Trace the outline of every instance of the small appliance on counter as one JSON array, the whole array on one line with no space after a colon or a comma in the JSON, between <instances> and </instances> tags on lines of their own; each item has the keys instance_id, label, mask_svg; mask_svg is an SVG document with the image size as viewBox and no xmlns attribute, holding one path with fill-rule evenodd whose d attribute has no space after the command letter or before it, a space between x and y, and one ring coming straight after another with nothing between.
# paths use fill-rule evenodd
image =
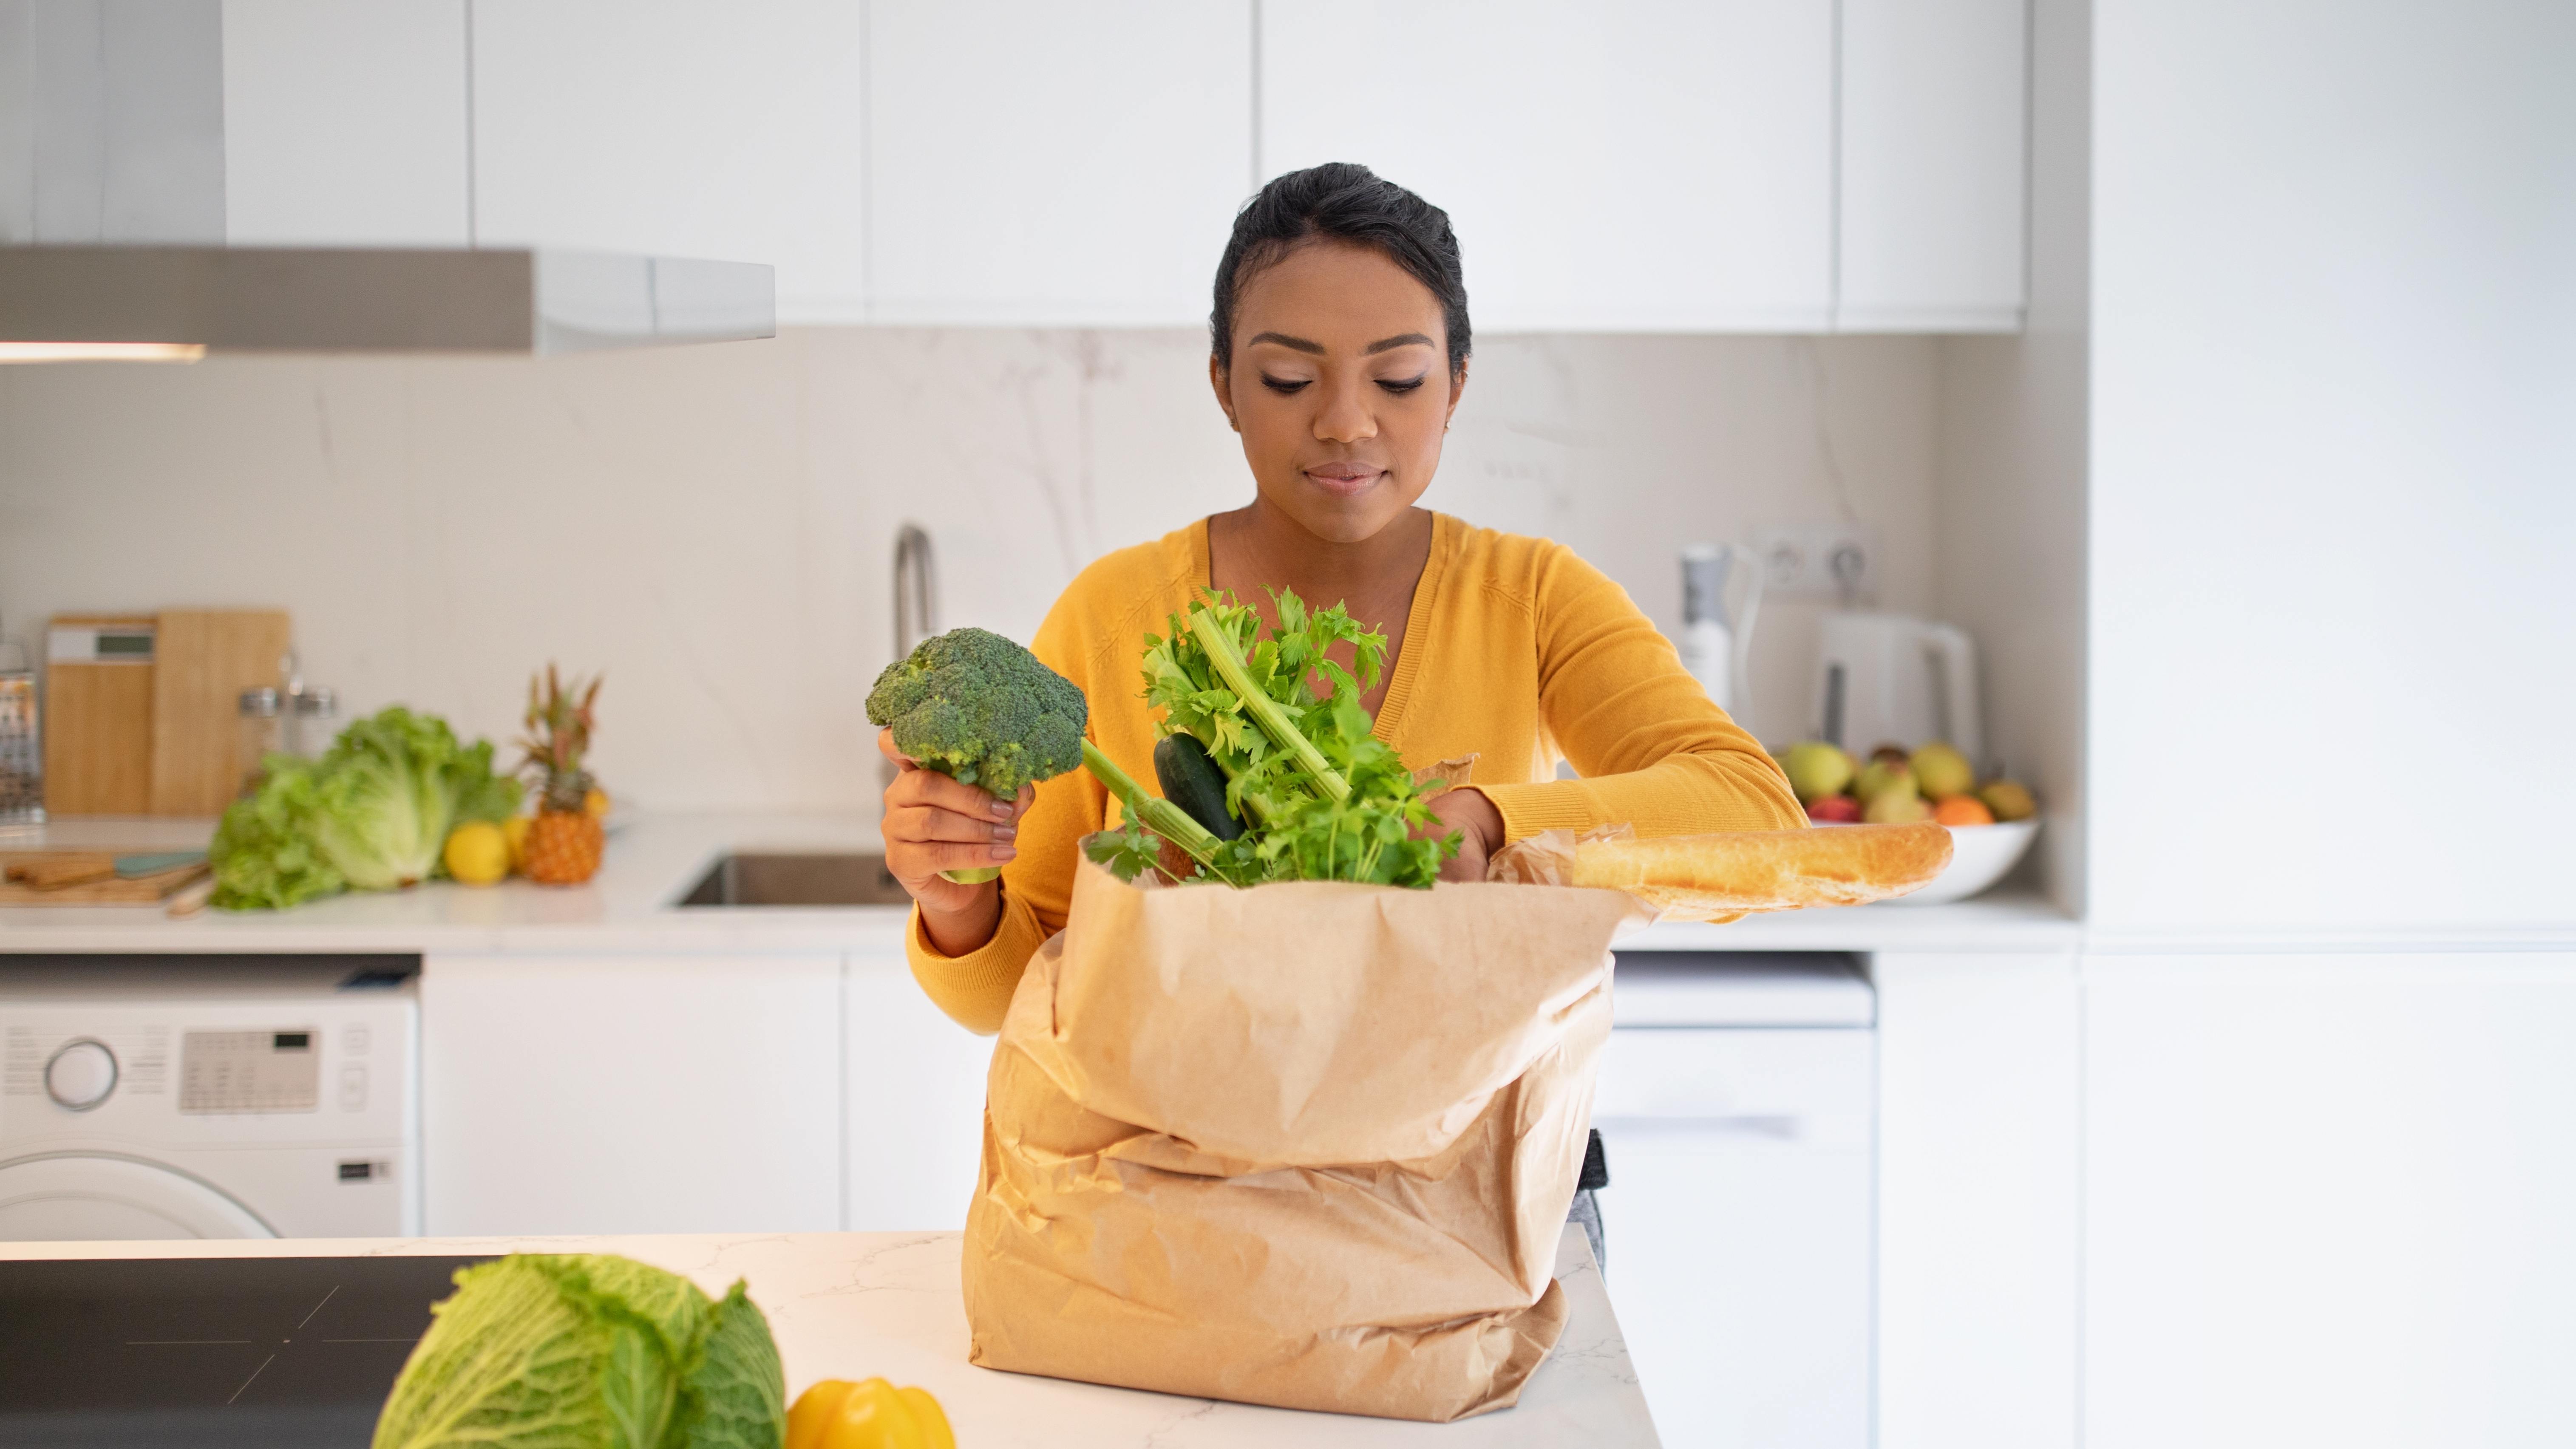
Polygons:
<instances>
[{"instance_id":1,"label":"small appliance on counter","mask_svg":"<svg viewBox=\"0 0 2576 1449\"><path fill-rule=\"evenodd\" d=\"M1836 612L1822 618L1814 697L1816 712L1808 734L1859 756L1890 742L1905 748L1932 741L1946 741L1973 763L1984 760L1976 655L1972 638L1955 626L1892 613Z\"/></svg>"},{"instance_id":2,"label":"small appliance on counter","mask_svg":"<svg viewBox=\"0 0 2576 1449\"><path fill-rule=\"evenodd\" d=\"M1678 643L1683 664L1720 708L1735 716L1750 707L1749 663L1752 634L1765 584L1759 556L1741 545L1700 545L1685 548L1681 555L1684 588L1683 633Z\"/></svg>"},{"instance_id":3,"label":"small appliance on counter","mask_svg":"<svg viewBox=\"0 0 2576 1449\"><path fill-rule=\"evenodd\" d=\"M0 825L37 824L44 820L38 709L34 675L23 647L14 640L0 637Z\"/></svg>"}]
</instances>

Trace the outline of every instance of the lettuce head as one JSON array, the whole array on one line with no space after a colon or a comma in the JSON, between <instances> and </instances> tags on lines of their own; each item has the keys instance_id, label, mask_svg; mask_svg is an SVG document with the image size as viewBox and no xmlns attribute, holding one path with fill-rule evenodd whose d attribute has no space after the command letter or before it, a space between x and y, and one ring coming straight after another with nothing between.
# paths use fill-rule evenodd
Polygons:
<instances>
[{"instance_id":1,"label":"lettuce head","mask_svg":"<svg viewBox=\"0 0 2576 1449\"><path fill-rule=\"evenodd\" d=\"M777 1449L784 1441L786 1411L783 1372L766 1320L738 1281L721 1301L711 1301L687 1279L617 1256L516 1255L458 1271L456 1293L433 1308L433 1322L408 1359L376 1424L373 1449L515 1449L519 1446L611 1446L615 1449Z\"/></svg>"},{"instance_id":2,"label":"lettuce head","mask_svg":"<svg viewBox=\"0 0 2576 1449\"><path fill-rule=\"evenodd\" d=\"M283 755L269 756L265 782L252 797L230 806L209 852L217 871L216 906L234 909L281 908L343 889L391 890L417 883L441 872L444 842L453 826L466 820L506 818L520 802L520 784L493 771L490 742L461 743L444 719L395 706L348 725L324 756L310 762Z\"/></svg>"}]
</instances>

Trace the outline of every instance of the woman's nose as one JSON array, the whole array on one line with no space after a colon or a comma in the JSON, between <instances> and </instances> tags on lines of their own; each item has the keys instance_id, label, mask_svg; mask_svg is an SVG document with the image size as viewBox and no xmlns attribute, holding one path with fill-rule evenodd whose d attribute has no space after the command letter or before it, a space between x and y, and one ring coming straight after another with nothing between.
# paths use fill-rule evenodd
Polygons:
<instances>
[{"instance_id":1,"label":"woman's nose","mask_svg":"<svg viewBox=\"0 0 2576 1449\"><path fill-rule=\"evenodd\" d=\"M1348 444L1373 438L1377 431L1373 412L1367 407L1364 394L1359 387L1336 389L1325 396L1323 408L1315 420L1314 433L1319 440L1340 444Z\"/></svg>"}]
</instances>

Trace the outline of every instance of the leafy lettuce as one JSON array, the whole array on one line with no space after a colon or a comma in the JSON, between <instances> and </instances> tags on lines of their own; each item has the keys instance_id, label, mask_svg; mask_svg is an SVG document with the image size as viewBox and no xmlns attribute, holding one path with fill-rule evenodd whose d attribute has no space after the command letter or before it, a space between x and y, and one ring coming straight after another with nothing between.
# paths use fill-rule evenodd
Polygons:
<instances>
[{"instance_id":1,"label":"leafy lettuce","mask_svg":"<svg viewBox=\"0 0 2576 1449\"><path fill-rule=\"evenodd\" d=\"M784 1440L786 1409L782 1368L765 1318L738 1281L722 1300L713 1302L685 1278L618 1256L516 1255L457 1272L458 1292L433 1308L434 1322L411 1354L377 1422L374 1449L515 1449L519 1446L591 1445L630 1449L776 1449Z\"/></svg>"},{"instance_id":2,"label":"leafy lettuce","mask_svg":"<svg viewBox=\"0 0 2576 1449\"><path fill-rule=\"evenodd\" d=\"M213 903L228 909L279 909L343 889L389 890L430 879L442 870L441 855L449 830L466 819L505 819L519 804L520 785L492 771L492 745L483 739L463 745L443 719L394 706L347 726L323 757L307 762L285 754L268 757L267 777L256 794L229 807L209 851L218 877Z\"/></svg>"}]
</instances>

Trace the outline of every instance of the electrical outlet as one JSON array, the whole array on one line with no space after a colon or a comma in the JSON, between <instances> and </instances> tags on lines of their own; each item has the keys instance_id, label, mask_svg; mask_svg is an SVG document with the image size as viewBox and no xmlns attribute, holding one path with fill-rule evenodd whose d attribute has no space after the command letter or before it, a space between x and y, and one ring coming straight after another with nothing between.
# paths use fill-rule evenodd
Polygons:
<instances>
[{"instance_id":1,"label":"electrical outlet","mask_svg":"<svg viewBox=\"0 0 2576 1449\"><path fill-rule=\"evenodd\" d=\"M1839 525L1780 526L1756 530L1753 545L1763 564L1766 597L1785 601L1804 600L1854 604L1867 603L1875 593L1875 530Z\"/></svg>"}]
</instances>

